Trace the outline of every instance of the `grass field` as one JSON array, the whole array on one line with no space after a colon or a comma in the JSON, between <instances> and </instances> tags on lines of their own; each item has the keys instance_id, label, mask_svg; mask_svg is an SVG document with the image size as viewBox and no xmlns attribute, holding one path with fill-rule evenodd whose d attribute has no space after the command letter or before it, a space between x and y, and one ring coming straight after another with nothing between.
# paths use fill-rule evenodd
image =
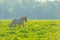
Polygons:
<instances>
[{"instance_id":1,"label":"grass field","mask_svg":"<svg viewBox=\"0 0 60 40\"><path fill-rule=\"evenodd\" d=\"M55 20L28 20L27 24L25 21L24 24L24 28L21 26L17 26L19 25L15 26L17 27L11 28L7 26L9 25L11 21L7 20L4 20L0 21L0 40L60 40L60 21L58 20L59 21Z\"/></svg>"}]
</instances>

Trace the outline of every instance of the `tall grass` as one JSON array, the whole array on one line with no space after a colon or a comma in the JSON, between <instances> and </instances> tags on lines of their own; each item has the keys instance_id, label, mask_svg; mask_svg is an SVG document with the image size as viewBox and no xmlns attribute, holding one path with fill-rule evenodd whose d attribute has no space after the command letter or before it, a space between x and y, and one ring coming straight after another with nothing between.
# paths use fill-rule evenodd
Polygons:
<instances>
[{"instance_id":1,"label":"tall grass","mask_svg":"<svg viewBox=\"0 0 60 40\"><path fill-rule=\"evenodd\" d=\"M56 21L52 20L28 20L28 22L24 22L24 28L20 25L21 26L16 26L15 29L12 25L13 28L10 28L9 25L11 22L11 20L4 20L0 21L0 40L60 40L60 21L54 20Z\"/></svg>"}]
</instances>

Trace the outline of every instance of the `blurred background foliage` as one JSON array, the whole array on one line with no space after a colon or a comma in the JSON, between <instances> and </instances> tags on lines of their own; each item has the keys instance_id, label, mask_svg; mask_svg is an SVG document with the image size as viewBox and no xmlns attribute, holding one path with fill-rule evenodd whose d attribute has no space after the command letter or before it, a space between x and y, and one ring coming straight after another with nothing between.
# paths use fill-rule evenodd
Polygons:
<instances>
[{"instance_id":1,"label":"blurred background foliage","mask_svg":"<svg viewBox=\"0 0 60 40\"><path fill-rule=\"evenodd\" d=\"M19 18L23 16L27 16L29 19L60 19L60 1L54 0L49 1L47 0L43 1L35 0L0 0L0 19L12 19L16 17L17 18Z\"/></svg>"}]
</instances>

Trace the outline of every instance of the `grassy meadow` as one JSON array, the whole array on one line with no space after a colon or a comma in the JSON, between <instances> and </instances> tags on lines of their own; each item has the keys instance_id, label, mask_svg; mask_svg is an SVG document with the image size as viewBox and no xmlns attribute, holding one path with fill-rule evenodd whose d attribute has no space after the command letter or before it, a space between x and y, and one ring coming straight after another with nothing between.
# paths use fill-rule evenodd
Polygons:
<instances>
[{"instance_id":1,"label":"grassy meadow","mask_svg":"<svg viewBox=\"0 0 60 40\"><path fill-rule=\"evenodd\" d=\"M1 20L0 23L0 40L60 40L60 20L28 20L28 22L24 22L24 27L21 26L23 25L18 26L20 25L15 25L17 26L12 28L8 27L11 22L10 20Z\"/></svg>"}]
</instances>

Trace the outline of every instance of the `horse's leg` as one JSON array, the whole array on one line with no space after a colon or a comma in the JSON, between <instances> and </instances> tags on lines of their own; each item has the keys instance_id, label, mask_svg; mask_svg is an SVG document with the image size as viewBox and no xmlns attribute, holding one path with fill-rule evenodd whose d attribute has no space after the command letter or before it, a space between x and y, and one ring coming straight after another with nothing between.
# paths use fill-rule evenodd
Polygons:
<instances>
[{"instance_id":1,"label":"horse's leg","mask_svg":"<svg viewBox=\"0 0 60 40\"><path fill-rule=\"evenodd\" d=\"M21 24L17 25L19 26L18 29L20 29Z\"/></svg>"},{"instance_id":2,"label":"horse's leg","mask_svg":"<svg viewBox=\"0 0 60 40\"><path fill-rule=\"evenodd\" d=\"M16 27L16 25L15 23L13 27Z\"/></svg>"},{"instance_id":3,"label":"horse's leg","mask_svg":"<svg viewBox=\"0 0 60 40\"><path fill-rule=\"evenodd\" d=\"M23 28L24 26L24 24L22 23Z\"/></svg>"}]
</instances>

